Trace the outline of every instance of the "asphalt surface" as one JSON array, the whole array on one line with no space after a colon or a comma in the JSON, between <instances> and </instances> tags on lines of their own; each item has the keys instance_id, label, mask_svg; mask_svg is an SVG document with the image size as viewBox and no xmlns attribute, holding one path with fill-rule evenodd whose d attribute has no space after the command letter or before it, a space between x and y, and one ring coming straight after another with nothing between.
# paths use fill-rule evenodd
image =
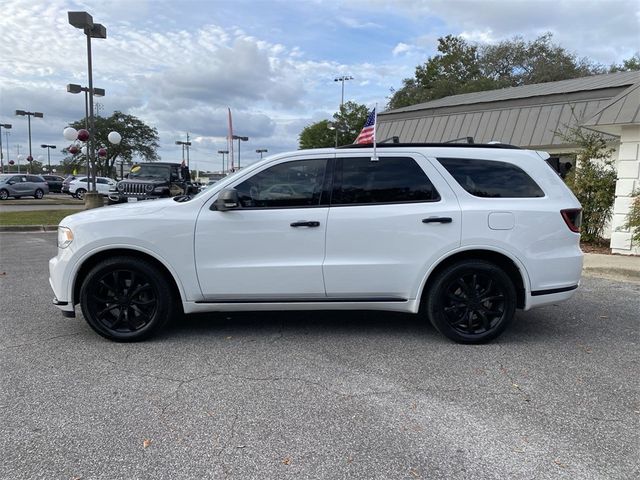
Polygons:
<instances>
[{"instance_id":1,"label":"asphalt surface","mask_svg":"<svg viewBox=\"0 0 640 480\"><path fill-rule=\"evenodd\" d=\"M94 334L81 318L64 319L51 304L46 261L55 254L55 233L2 233L0 241L0 478L59 479L191 479L195 478L290 479L318 478L341 479L626 479L639 478L640 435L639 355L640 285L587 277L571 302L518 314L511 328L495 342L482 346L461 346L448 341L415 316L364 312L254 313L191 316L153 340L138 344L114 344Z\"/></svg>"}]
</instances>

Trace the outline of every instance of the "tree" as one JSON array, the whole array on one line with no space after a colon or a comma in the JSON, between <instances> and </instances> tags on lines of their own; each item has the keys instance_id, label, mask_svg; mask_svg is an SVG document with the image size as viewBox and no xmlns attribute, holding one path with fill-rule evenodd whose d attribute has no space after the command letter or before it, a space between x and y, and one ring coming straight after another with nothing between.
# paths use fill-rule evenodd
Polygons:
<instances>
[{"instance_id":1,"label":"tree","mask_svg":"<svg viewBox=\"0 0 640 480\"><path fill-rule=\"evenodd\" d=\"M102 176L114 176L114 165L117 157L126 162L131 163L135 157L141 157L146 161L156 161L160 159L157 153L159 137L156 129L147 125L135 116L116 111L109 117L95 117L96 173ZM65 170L69 168L81 173L87 164L83 157L68 157L63 160ZM118 132L122 138L120 145L111 145L107 137L112 130ZM73 128L80 129L85 127L84 118L71 124ZM107 150L107 157L98 157L97 150L104 146Z\"/></svg>"},{"instance_id":2,"label":"tree","mask_svg":"<svg viewBox=\"0 0 640 480\"><path fill-rule=\"evenodd\" d=\"M398 90L393 90L387 108L396 108L433 100L452 95L575 78L605 72L605 68L585 58L581 59L552 42L552 34L547 33L530 42L517 37L492 45L476 46L469 43L461 37L447 36L438 39L438 54L427 59L425 63L416 67L415 78L403 80L403 87Z\"/></svg>"},{"instance_id":3,"label":"tree","mask_svg":"<svg viewBox=\"0 0 640 480\"><path fill-rule=\"evenodd\" d=\"M334 113L333 117L333 121L325 120L311 124L304 128L299 136L299 148L302 149L331 147L335 146L336 140L336 130L338 135L338 145L345 145L353 143L363 127L366 121L368 110L366 106L349 101L342 105L339 112Z\"/></svg>"},{"instance_id":4,"label":"tree","mask_svg":"<svg viewBox=\"0 0 640 480\"><path fill-rule=\"evenodd\" d=\"M636 52L631 58L625 59L621 65L612 65L609 70L611 73L615 72L632 71L636 71L640 70L640 52Z\"/></svg>"}]
</instances>

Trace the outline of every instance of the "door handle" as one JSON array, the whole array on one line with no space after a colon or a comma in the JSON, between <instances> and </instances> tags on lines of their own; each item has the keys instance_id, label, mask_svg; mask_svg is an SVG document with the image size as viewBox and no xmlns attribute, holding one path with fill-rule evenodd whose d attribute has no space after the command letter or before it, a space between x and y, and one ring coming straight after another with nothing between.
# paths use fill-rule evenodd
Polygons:
<instances>
[{"instance_id":1,"label":"door handle","mask_svg":"<svg viewBox=\"0 0 640 480\"><path fill-rule=\"evenodd\" d=\"M298 221L290 224L291 227L318 227L320 226L320 222L316 221Z\"/></svg>"},{"instance_id":2,"label":"door handle","mask_svg":"<svg viewBox=\"0 0 640 480\"><path fill-rule=\"evenodd\" d=\"M423 223L452 223L452 218L450 217L429 217L422 220Z\"/></svg>"}]
</instances>

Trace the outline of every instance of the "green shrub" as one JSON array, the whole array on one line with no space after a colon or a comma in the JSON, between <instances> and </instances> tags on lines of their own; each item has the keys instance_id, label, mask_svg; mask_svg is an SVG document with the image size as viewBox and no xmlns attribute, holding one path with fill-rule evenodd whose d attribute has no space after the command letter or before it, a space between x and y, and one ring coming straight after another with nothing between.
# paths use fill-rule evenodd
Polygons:
<instances>
[{"instance_id":1,"label":"green shrub","mask_svg":"<svg viewBox=\"0 0 640 480\"><path fill-rule=\"evenodd\" d=\"M632 234L632 243L637 245L640 244L640 190L634 192L630 211L627 217L627 222L624 227L630 229Z\"/></svg>"},{"instance_id":2,"label":"green shrub","mask_svg":"<svg viewBox=\"0 0 640 480\"><path fill-rule=\"evenodd\" d=\"M601 240L604 229L612 214L615 197L615 188L617 176L614 160L612 156L614 149L609 146L605 138L599 133L577 127L568 129L564 136L565 140L578 146L576 167L573 171L565 180L582 205L583 211L582 225L581 229L582 239L588 242L597 242Z\"/></svg>"}]
</instances>

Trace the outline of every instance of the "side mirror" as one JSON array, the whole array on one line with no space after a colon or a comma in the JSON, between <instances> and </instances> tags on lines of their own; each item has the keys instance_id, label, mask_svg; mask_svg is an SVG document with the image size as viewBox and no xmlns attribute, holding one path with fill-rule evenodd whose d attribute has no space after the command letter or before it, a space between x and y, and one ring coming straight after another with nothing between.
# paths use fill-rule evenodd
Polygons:
<instances>
[{"instance_id":1,"label":"side mirror","mask_svg":"<svg viewBox=\"0 0 640 480\"><path fill-rule=\"evenodd\" d=\"M13 180L11 180L7 182L9 186L10 185L14 185L16 182Z\"/></svg>"},{"instance_id":2,"label":"side mirror","mask_svg":"<svg viewBox=\"0 0 640 480\"><path fill-rule=\"evenodd\" d=\"M220 192L216 200L212 205L211 210L225 211L240 208L240 203L238 193L235 189L225 189Z\"/></svg>"}]
</instances>

